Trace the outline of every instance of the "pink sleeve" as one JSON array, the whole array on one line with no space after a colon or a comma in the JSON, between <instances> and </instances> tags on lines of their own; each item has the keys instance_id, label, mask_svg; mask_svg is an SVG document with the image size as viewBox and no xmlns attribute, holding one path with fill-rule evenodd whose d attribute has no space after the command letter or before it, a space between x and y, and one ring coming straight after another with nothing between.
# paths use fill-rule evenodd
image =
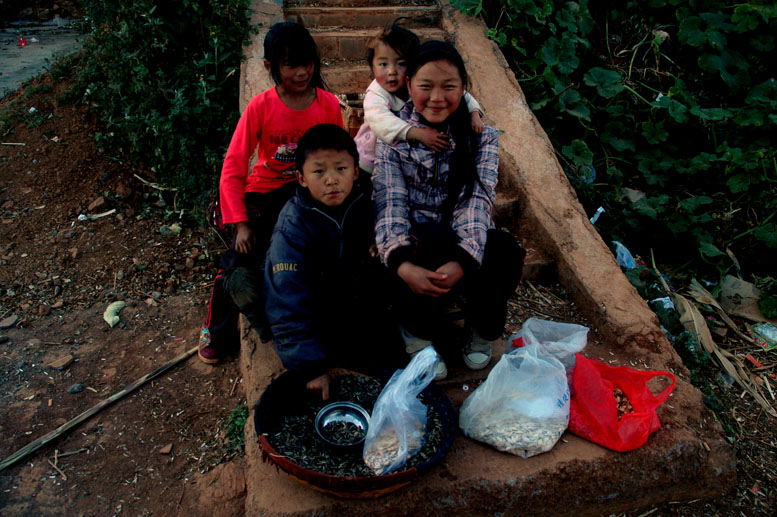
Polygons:
<instances>
[{"instance_id":1,"label":"pink sleeve","mask_svg":"<svg viewBox=\"0 0 777 517\"><path fill-rule=\"evenodd\" d=\"M223 219L226 224L248 221L245 203L245 191L249 168L250 158L258 144L261 127L259 103L255 98L249 104L240 119L234 132L225 157L220 178L220 201Z\"/></svg>"}]
</instances>

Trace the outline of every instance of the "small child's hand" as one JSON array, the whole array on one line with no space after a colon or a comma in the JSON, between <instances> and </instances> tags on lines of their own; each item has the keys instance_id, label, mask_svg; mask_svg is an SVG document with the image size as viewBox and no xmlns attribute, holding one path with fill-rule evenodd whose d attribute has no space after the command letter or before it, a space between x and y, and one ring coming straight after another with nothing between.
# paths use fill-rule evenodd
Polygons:
<instances>
[{"instance_id":1,"label":"small child's hand","mask_svg":"<svg viewBox=\"0 0 777 517\"><path fill-rule=\"evenodd\" d=\"M238 253L244 254L248 254L253 246L255 238L251 229L247 222L240 222L236 224L237 231L235 239L234 248Z\"/></svg>"},{"instance_id":2,"label":"small child's hand","mask_svg":"<svg viewBox=\"0 0 777 517\"><path fill-rule=\"evenodd\" d=\"M475 111L471 112L471 125L472 129L476 134L480 135L483 131L485 126L479 111Z\"/></svg>"},{"instance_id":3,"label":"small child's hand","mask_svg":"<svg viewBox=\"0 0 777 517\"><path fill-rule=\"evenodd\" d=\"M321 394L322 400L325 401L329 399L330 376L327 373L309 381L306 385L306 389L314 391L319 391Z\"/></svg>"},{"instance_id":4,"label":"small child's hand","mask_svg":"<svg viewBox=\"0 0 777 517\"><path fill-rule=\"evenodd\" d=\"M373 258L378 258L379 254L378 249L376 244L372 244L369 249L369 255Z\"/></svg>"},{"instance_id":5,"label":"small child's hand","mask_svg":"<svg viewBox=\"0 0 777 517\"><path fill-rule=\"evenodd\" d=\"M421 128L415 127L409 130L406 137L410 140L415 140L421 142L427 147L438 152L442 152L446 150L450 147L450 141L449 136L441 133L431 128Z\"/></svg>"}]
</instances>

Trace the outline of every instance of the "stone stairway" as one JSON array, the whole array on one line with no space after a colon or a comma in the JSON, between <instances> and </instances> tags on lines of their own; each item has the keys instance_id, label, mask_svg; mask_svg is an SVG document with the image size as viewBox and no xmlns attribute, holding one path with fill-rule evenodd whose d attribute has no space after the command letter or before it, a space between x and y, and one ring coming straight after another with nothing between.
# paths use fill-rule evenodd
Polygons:
<instances>
[{"instance_id":1,"label":"stone stairway","mask_svg":"<svg viewBox=\"0 0 777 517\"><path fill-rule=\"evenodd\" d=\"M498 49L486 38L484 25L455 11L445 0L372 1L368 0L325 0L280 2L272 0L252 0L253 22L262 24L245 52L248 57L241 71L241 110L255 94L273 86L262 65L262 42L268 28L279 20L301 21L311 32L319 45L325 81L336 94L362 94L372 78L365 60L366 40L381 27L400 17L423 39L447 39L456 45L466 61L472 84L470 90L483 106L489 124L500 129L500 177L495 220L518 236L530 252L524 276L560 280L593 327L586 356L605 358L612 364L630 364L649 369L674 371L679 381L671 398L658 410L663 426L640 450L625 454L611 452L567 433L550 453L527 459L507 455L458 435L445 461L414 484L388 496L373 501L343 500L315 491L263 462L250 416L246 431L246 515L278 515L297 514L336 515L375 512L382 514L440 514L444 512L479 515L495 513L556 515L560 514L591 515L608 514L678 500L706 497L722 493L736 481L733 453L718 424L703 406L700 393L688 382L688 373L659 328L656 318L624 277L612 256L585 214L555 157L552 147L526 102L518 84ZM283 370L271 345L261 343L254 332L243 329L240 361L247 402L252 410L264 388ZM442 386L457 408L463 400L462 385L482 380L488 373L453 370Z\"/></svg>"}]
</instances>

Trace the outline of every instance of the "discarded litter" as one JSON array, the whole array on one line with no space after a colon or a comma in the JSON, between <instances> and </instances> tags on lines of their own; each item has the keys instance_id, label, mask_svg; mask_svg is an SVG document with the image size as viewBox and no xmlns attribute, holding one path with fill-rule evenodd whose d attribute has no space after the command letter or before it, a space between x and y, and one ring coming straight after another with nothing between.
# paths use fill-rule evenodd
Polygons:
<instances>
[{"instance_id":1,"label":"discarded litter","mask_svg":"<svg viewBox=\"0 0 777 517\"><path fill-rule=\"evenodd\" d=\"M631 269L635 268L637 264L633 257L631 253L624 245L617 241L612 241L612 242L616 249L616 259L618 264L622 267L627 269Z\"/></svg>"},{"instance_id":2,"label":"discarded litter","mask_svg":"<svg viewBox=\"0 0 777 517\"><path fill-rule=\"evenodd\" d=\"M592 217L590 218L590 222L591 224L595 224L602 213L605 211L603 207L600 206L596 211Z\"/></svg>"},{"instance_id":3,"label":"discarded litter","mask_svg":"<svg viewBox=\"0 0 777 517\"><path fill-rule=\"evenodd\" d=\"M766 351L768 351L777 348L777 327L769 323L761 323L747 326L748 332L759 345Z\"/></svg>"},{"instance_id":4,"label":"discarded litter","mask_svg":"<svg viewBox=\"0 0 777 517\"><path fill-rule=\"evenodd\" d=\"M110 304L106 309L103 316L104 320L112 327L119 323L120 319L118 313L126 306L126 302L122 301L117 301Z\"/></svg>"}]
</instances>

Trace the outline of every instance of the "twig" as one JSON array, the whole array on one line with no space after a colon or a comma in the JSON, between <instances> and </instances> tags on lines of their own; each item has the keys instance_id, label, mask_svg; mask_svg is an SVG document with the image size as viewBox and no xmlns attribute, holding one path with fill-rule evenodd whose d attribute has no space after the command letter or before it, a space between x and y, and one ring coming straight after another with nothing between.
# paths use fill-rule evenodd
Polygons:
<instances>
[{"instance_id":1,"label":"twig","mask_svg":"<svg viewBox=\"0 0 777 517\"><path fill-rule=\"evenodd\" d=\"M2 145L11 146L24 146L28 145L26 143L8 142L2 142Z\"/></svg>"},{"instance_id":2,"label":"twig","mask_svg":"<svg viewBox=\"0 0 777 517\"><path fill-rule=\"evenodd\" d=\"M160 185L156 183L150 182L135 174L132 175L144 184L148 186L157 190L163 191L168 190L173 191L177 191L177 188L169 187L165 187Z\"/></svg>"},{"instance_id":3,"label":"twig","mask_svg":"<svg viewBox=\"0 0 777 517\"><path fill-rule=\"evenodd\" d=\"M65 481L68 479L65 473L53 463L52 464L51 460L47 459L47 462L62 476Z\"/></svg>"},{"instance_id":4,"label":"twig","mask_svg":"<svg viewBox=\"0 0 777 517\"><path fill-rule=\"evenodd\" d=\"M239 376L236 376L235 380L232 385L229 395L229 397L232 397L238 382L240 378Z\"/></svg>"},{"instance_id":5,"label":"twig","mask_svg":"<svg viewBox=\"0 0 777 517\"><path fill-rule=\"evenodd\" d=\"M530 281L526 281L529 286L534 292L536 294L546 302L550 305L553 305L552 301L550 300L537 290Z\"/></svg>"},{"instance_id":6,"label":"twig","mask_svg":"<svg viewBox=\"0 0 777 517\"><path fill-rule=\"evenodd\" d=\"M61 458L77 454L88 451L88 448L82 448L77 450L69 452L59 454L57 458Z\"/></svg>"},{"instance_id":7,"label":"twig","mask_svg":"<svg viewBox=\"0 0 777 517\"><path fill-rule=\"evenodd\" d=\"M157 377L169 369L189 358L197 352L198 346L193 348L171 360L150 373L138 379L119 392L100 402L94 406L63 425L41 437L19 450L9 456L0 463L0 471L1 471L60 436L69 430L133 391L149 381Z\"/></svg>"}]
</instances>

